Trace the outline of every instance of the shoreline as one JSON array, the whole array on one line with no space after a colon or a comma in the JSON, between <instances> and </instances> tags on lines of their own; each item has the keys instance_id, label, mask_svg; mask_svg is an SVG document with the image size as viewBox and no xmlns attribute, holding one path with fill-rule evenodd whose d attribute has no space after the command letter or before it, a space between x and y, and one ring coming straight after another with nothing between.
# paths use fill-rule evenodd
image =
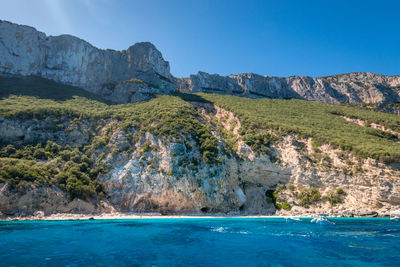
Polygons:
<instances>
[{"instance_id":1,"label":"shoreline","mask_svg":"<svg viewBox=\"0 0 400 267\"><path fill-rule=\"evenodd\" d=\"M38 215L19 217L14 217L0 218L0 221L56 221L85 220L115 220L138 219L258 219L284 219L290 217L306 218L310 218L318 217L318 215L313 216L309 214L299 215L278 216L274 215L224 215L220 214L208 215L167 215L143 213L115 213L93 214L82 214L62 213L58 213L45 216L40 214ZM375 216L350 217L340 216L326 216L332 218L363 218L365 219L378 218L382 219L385 218L389 219L389 217Z\"/></svg>"}]
</instances>

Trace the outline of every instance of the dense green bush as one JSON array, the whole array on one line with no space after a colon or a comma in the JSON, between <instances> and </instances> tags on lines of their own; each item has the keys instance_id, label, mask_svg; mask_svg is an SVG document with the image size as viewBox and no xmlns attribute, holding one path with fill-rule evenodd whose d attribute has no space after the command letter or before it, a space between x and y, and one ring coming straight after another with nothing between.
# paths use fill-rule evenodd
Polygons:
<instances>
[{"instance_id":1,"label":"dense green bush","mask_svg":"<svg viewBox=\"0 0 400 267\"><path fill-rule=\"evenodd\" d=\"M70 200L75 198L88 199L104 193L103 186L96 179L99 174L107 173L108 166L104 164L95 162L77 148L72 148L68 146L63 147L52 141L49 141L45 144L27 145L16 148L12 145L3 146L0 150L0 182L7 182L13 190L21 190L26 186L32 185L37 186L58 186L66 191Z\"/></svg>"},{"instance_id":2,"label":"dense green bush","mask_svg":"<svg viewBox=\"0 0 400 267\"><path fill-rule=\"evenodd\" d=\"M141 150L140 151L141 154L148 152L151 148L151 144L149 142L145 142L143 145Z\"/></svg>"},{"instance_id":3,"label":"dense green bush","mask_svg":"<svg viewBox=\"0 0 400 267\"><path fill-rule=\"evenodd\" d=\"M344 190L341 188L337 188L336 191L336 193L341 195L345 194Z\"/></svg>"},{"instance_id":4,"label":"dense green bush","mask_svg":"<svg viewBox=\"0 0 400 267\"><path fill-rule=\"evenodd\" d=\"M250 129L252 130L248 131L243 130L241 133L243 141L248 145L255 151L262 153L267 153L268 151L268 147L272 141L277 139L276 137L271 135L271 134L264 132L259 133L256 129Z\"/></svg>"},{"instance_id":5,"label":"dense green bush","mask_svg":"<svg viewBox=\"0 0 400 267\"><path fill-rule=\"evenodd\" d=\"M16 159L8 158L0 158L0 182L6 182L14 189L21 189L27 185L32 184L39 186L45 186L43 185L51 186L53 183L52 177L54 177L58 172L57 168L53 163L49 163L37 162L33 160Z\"/></svg>"},{"instance_id":6,"label":"dense green bush","mask_svg":"<svg viewBox=\"0 0 400 267\"><path fill-rule=\"evenodd\" d=\"M291 206L288 202L284 202L280 204L277 205L281 206L279 207L285 210L290 211L292 207Z\"/></svg>"},{"instance_id":7,"label":"dense green bush","mask_svg":"<svg viewBox=\"0 0 400 267\"><path fill-rule=\"evenodd\" d=\"M278 184L275 189L276 190L269 190L266 192L266 196L270 198L270 201L274 204L275 208L279 210L280 209L288 210L288 212L292 208L290 204L286 201L285 201L281 203L277 200L279 200L280 193L286 189L287 189L287 184L286 186L282 184Z\"/></svg>"},{"instance_id":8,"label":"dense green bush","mask_svg":"<svg viewBox=\"0 0 400 267\"><path fill-rule=\"evenodd\" d=\"M311 187L309 188L304 188L300 190L298 196L299 204L302 206L307 208L312 204L319 201L321 198L321 196L317 188Z\"/></svg>"}]
</instances>

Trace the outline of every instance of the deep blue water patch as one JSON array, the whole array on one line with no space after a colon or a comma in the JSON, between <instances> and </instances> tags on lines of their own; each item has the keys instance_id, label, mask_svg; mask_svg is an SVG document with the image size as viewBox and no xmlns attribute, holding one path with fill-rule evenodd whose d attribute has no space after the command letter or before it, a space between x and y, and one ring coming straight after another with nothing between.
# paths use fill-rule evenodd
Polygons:
<instances>
[{"instance_id":1,"label":"deep blue water patch","mask_svg":"<svg viewBox=\"0 0 400 267\"><path fill-rule=\"evenodd\" d=\"M323 264L325 266L400 266L400 223L378 218L370 219L334 219L337 225L319 225L310 223L308 218L301 222L288 223L283 219L245 218L223 219L156 219L122 220L68 221L0 221L0 266L179 266L306 266Z\"/></svg>"}]
</instances>

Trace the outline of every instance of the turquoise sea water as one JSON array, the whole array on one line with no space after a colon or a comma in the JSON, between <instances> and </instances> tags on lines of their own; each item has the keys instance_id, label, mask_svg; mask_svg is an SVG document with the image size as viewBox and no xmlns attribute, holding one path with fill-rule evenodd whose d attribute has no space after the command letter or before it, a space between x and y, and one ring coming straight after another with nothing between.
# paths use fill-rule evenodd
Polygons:
<instances>
[{"instance_id":1,"label":"turquoise sea water","mask_svg":"<svg viewBox=\"0 0 400 267\"><path fill-rule=\"evenodd\" d=\"M156 219L122 220L68 221L34 221L0 222L0 266L7 266L272 266L306 266L323 264L323 266L400 266L400 222L394 222L387 219L333 219L337 225L319 225L306 222L287 223L284 219L264 219L260 218L203 219Z\"/></svg>"}]
</instances>

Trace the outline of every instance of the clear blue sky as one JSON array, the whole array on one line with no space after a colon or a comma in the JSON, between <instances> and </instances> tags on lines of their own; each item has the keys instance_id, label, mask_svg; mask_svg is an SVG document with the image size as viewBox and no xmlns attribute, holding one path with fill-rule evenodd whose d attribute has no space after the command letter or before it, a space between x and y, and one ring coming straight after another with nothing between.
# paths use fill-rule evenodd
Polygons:
<instances>
[{"instance_id":1,"label":"clear blue sky","mask_svg":"<svg viewBox=\"0 0 400 267\"><path fill-rule=\"evenodd\" d=\"M156 45L166 59L170 62L172 74L178 77L184 77L200 71L225 75L248 72L274 76L306 75L319 76L357 71L367 71L391 75L400 74L400 1L374 0L346 1L312 0L273 0L269 1L231 0L142 0L136 1L98 0L0 0L0 19L33 26L49 35L72 34L88 41L99 48L125 49L136 42L149 41Z\"/></svg>"}]
</instances>

